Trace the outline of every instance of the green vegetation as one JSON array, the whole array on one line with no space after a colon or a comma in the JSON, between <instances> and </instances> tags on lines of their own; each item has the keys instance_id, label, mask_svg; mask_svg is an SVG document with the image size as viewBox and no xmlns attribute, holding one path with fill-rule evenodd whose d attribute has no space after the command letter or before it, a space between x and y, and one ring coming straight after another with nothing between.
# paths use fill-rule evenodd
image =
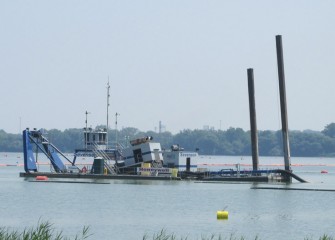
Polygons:
<instances>
[{"instance_id":1,"label":"green vegetation","mask_svg":"<svg viewBox=\"0 0 335 240\"><path fill-rule=\"evenodd\" d=\"M149 238L146 234L143 238L143 240L150 240L148 239L157 240L179 240L177 239L183 240L187 240L191 238L187 237L180 237L178 238L175 234L171 233L171 234L166 232L164 229L159 232L153 235L152 238ZM232 234L228 237L224 237L221 235L216 235L212 234L209 236L201 236L200 240L243 240L247 239L243 237L236 237ZM257 236L252 239L259 240L259 238ZM329 239L325 239L323 240L327 240Z\"/></svg>"},{"instance_id":2,"label":"green vegetation","mask_svg":"<svg viewBox=\"0 0 335 240\"><path fill-rule=\"evenodd\" d=\"M245 131L240 128L230 128L226 130L184 130L174 135L169 132L158 133L151 131L143 132L135 128L125 128L117 132L119 142L125 146L129 144L129 140L145 136L153 136L154 141L160 142L163 148L167 149L174 144L178 144L186 150L199 150L199 154L208 155L225 155L244 156L251 155L251 150L250 131ZM291 155L298 157L316 157L335 156L335 123L331 123L326 126L322 132L309 130L301 131L296 131L292 130L289 132ZM74 149L83 148L83 129L67 129L63 131L52 129L47 131L47 138L63 152L73 152ZM282 156L282 134L280 130L276 131L258 131L259 151L260 156ZM18 152L22 151L22 138L21 134L10 134L0 129L0 152ZM111 129L108 133L108 137L111 145L115 140L115 130ZM100 128L105 126L97 126Z\"/></svg>"},{"instance_id":3,"label":"green vegetation","mask_svg":"<svg viewBox=\"0 0 335 240\"><path fill-rule=\"evenodd\" d=\"M319 240L334 240L334 238L330 236L324 234L324 235L319 238ZM311 238L305 238L305 240L311 240Z\"/></svg>"},{"instance_id":4,"label":"green vegetation","mask_svg":"<svg viewBox=\"0 0 335 240\"><path fill-rule=\"evenodd\" d=\"M66 237L61 233L63 232L55 232L55 230L52 226L52 224L47 221L45 222L39 222L36 228L33 228L25 229L21 232L14 230L12 231L7 228L1 227L0 228L0 240L66 240L71 239ZM84 227L80 235L76 235L74 238L76 240L82 239L86 239L92 235L90 234L89 233L89 227Z\"/></svg>"},{"instance_id":5,"label":"green vegetation","mask_svg":"<svg viewBox=\"0 0 335 240\"><path fill-rule=\"evenodd\" d=\"M56 232L51 223L47 222L39 222L37 227L33 228L25 229L21 232L15 230L11 230L8 228L0 227L0 240L71 240L69 239L81 240L90 238L94 234L89 234L89 227L83 227L82 232L78 235L74 236L74 238L69 238L64 236L62 232ZM146 234L142 237L142 240L150 240L148 239L157 240L178 240L176 239L184 240L191 239L188 237L177 237L174 233L169 233L164 229L155 234L150 237ZM220 235L211 234L208 236L202 235L201 237L196 239L205 240L245 240L248 238L242 237L237 237L233 234L227 237ZM335 240L333 237L324 234L324 235L318 238L320 240ZM257 240L261 240L258 236L251 238ZM314 238L304 238L304 240L311 240Z\"/></svg>"},{"instance_id":6,"label":"green vegetation","mask_svg":"<svg viewBox=\"0 0 335 240\"><path fill-rule=\"evenodd\" d=\"M167 233L164 229L159 232L153 235L151 238L146 235L144 235L143 240L150 240L148 239L157 240L188 240L192 240L188 237L177 237L175 234L171 233ZM246 238L242 236L241 237L237 237L233 234L227 237L222 236L221 234L217 235L212 234L208 236L202 236L196 239L203 240L248 240L246 239L262 240L258 236L250 238ZM324 235L318 238L318 240L335 240L333 237L324 234ZM304 240L313 240L313 238L304 238Z\"/></svg>"}]
</instances>

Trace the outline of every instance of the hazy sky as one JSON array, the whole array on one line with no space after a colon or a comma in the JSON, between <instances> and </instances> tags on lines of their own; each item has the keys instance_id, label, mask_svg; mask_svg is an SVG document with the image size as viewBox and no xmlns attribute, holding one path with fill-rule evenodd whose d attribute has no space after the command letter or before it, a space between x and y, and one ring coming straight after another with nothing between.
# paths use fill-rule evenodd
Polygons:
<instances>
[{"instance_id":1,"label":"hazy sky","mask_svg":"<svg viewBox=\"0 0 335 240\"><path fill-rule=\"evenodd\" d=\"M247 81L247 68L254 68L257 125L259 130L277 130L281 128L275 40L275 35L282 35L283 42L289 128L293 130L321 130L328 124L335 121L335 1L284 0L280 1L262 0L117 0L56 0L12 1L0 0L0 7L0 101L0 128L11 133L17 133L27 127L53 129L81 128L85 126L85 111L89 111L88 124L94 127L99 124L106 124L106 85L109 77L111 88L109 125L114 129L115 113L119 112L118 127L134 127L144 131L157 129L160 119L168 131L176 133L184 129L202 129L205 124L223 130L232 127L240 127L246 130L250 129Z\"/></svg>"}]
</instances>

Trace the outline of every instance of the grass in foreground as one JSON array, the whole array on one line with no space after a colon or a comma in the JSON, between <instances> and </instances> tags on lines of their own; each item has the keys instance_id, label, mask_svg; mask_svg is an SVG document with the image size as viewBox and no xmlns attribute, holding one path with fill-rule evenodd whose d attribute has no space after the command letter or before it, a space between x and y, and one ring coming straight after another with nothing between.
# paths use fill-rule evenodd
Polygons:
<instances>
[{"instance_id":1,"label":"grass in foreground","mask_svg":"<svg viewBox=\"0 0 335 240\"><path fill-rule=\"evenodd\" d=\"M0 227L0 240L69 240L70 238L64 236L62 232L55 232L55 230L53 226L50 222L46 221L47 222L39 222L37 226L38 227L33 228L25 229L21 232L13 230L11 232L8 228ZM83 227L82 232L74 237L75 240L79 240L86 239L92 235L90 234L89 233L89 227Z\"/></svg>"},{"instance_id":2,"label":"grass in foreground","mask_svg":"<svg viewBox=\"0 0 335 240\"><path fill-rule=\"evenodd\" d=\"M152 236L152 240L189 240L189 238L187 237L179 237L179 238L174 234L173 233L171 234L167 233L164 229L159 232L155 234ZM247 240L243 237L236 237L232 234L228 237L224 237L220 235L215 235L213 234L209 236L203 236L199 239L202 240ZM143 238L143 240L149 240L148 236L146 234ZM253 238L256 240L261 240L257 237Z\"/></svg>"},{"instance_id":3,"label":"grass in foreground","mask_svg":"<svg viewBox=\"0 0 335 240\"><path fill-rule=\"evenodd\" d=\"M38 227L25 229L22 232L10 230L9 228L0 227L0 240L70 240L70 238L64 236L62 232L55 232L55 228L53 226L50 222L46 221L47 222L39 222L37 226ZM178 237L173 233L169 233L164 229L163 229L151 237L149 237L146 233L141 240L194 240L187 237ZM213 234L209 236L202 236L196 240L248 240L244 237L235 237L232 233L230 236L226 237L219 235L215 235ZM83 227L82 232L74 237L74 240L82 240L87 239L93 235L89 233L89 227ZM318 240L335 240L335 238L325 234L318 238ZM304 240L312 240L315 238L305 237ZM262 240L256 236L253 240Z\"/></svg>"},{"instance_id":4,"label":"grass in foreground","mask_svg":"<svg viewBox=\"0 0 335 240\"><path fill-rule=\"evenodd\" d=\"M155 234L154 234L151 239L147 234L143 236L142 240L175 240L193 240L195 239L190 239L187 237L178 237L173 233L167 233L165 229L162 229L161 231ZM199 239L196 240L247 240L247 238L243 237L237 237L233 234L229 235L231 236L225 237L221 235L215 235L213 234L209 236L203 236ZM318 238L318 240L335 240L335 238L324 234L324 235ZM252 238L248 238L248 239L261 240L257 235L256 237ZM305 236L304 240L313 240L313 238L306 238Z\"/></svg>"}]
</instances>

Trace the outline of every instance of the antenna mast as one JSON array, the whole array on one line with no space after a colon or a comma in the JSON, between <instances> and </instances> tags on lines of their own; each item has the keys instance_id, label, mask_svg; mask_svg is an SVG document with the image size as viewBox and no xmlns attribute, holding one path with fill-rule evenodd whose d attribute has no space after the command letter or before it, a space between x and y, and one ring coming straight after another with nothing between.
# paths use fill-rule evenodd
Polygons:
<instances>
[{"instance_id":1,"label":"antenna mast","mask_svg":"<svg viewBox=\"0 0 335 240\"><path fill-rule=\"evenodd\" d=\"M116 136L115 134L116 144L116 149L118 149L118 133L117 126L118 122L117 124L117 118L120 114L116 112L115 117L115 132Z\"/></svg>"},{"instance_id":2,"label":"antenna mast","mask_svg":"<svg viewBox=\"0 0 335 240\"><path fill-rule=\"evenodd\" d=\"M108 75L107 91L107 120L106 129L107 133L106 138L106 147L108 150L108 137L109 121L109 106L110 106L109 102L110 94L110 90L109 77Z\"/></svg>"},{"instance_id":3,"label":"antenna mast","mask_svg":"<svg viewBox=\"0 0 335 240\"><path fill-rule=\"evenodd\" d=\"M85 113L86 117L85 122L86 125L85 130L85 151L87 151L87 147L88 137L88 132L87 123L88 123L87 119L87 115L91 113L87 111Z\"/></svg>"}]
</instances>

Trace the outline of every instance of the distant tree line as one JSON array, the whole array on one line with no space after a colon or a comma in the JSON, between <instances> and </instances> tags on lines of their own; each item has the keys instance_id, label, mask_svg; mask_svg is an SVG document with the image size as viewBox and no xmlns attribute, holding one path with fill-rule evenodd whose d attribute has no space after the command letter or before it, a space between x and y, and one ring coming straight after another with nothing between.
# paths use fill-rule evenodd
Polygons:
<instances>
[{"instance_id":1,"label":"distant tree line","mask_svg":"<svg viewBox=\"0 0 335 240\"><path fill-rule=\"evenodd\" d=\"M251 144L250 131L245 131L240 128L230 128L226 130L184 130L174 135L169 132L165 132L159 133L152 131L143 132L135 128L126 128L116 131L112 129L108 131L109 146L114 147L117 138L119 143L125 146L129 145L130 140L146 136L152 136L155 141L161 143L162 148L168 149L173 145L178 145L186 150L199 151L199 154L208 155L225 155L244 156L251 155ZM302 131L289 131L291 156L316 157L335 156L335 123L330 123L321 132L308 130ZM74 149L84 148L84 136L83 129L67 129L63 131L52 129L47 131L46 138L64 152L74 152ZM266 131L258 131L259 153L260 156L283 156L282 144L282 134L280 130L276 131L264 130ZM0 152L21 152L23 148L22 145L22 134L10 134L0 129ZM97 128L102 128L105 126L97 126Z\"/></svg>"}]
</instances>

